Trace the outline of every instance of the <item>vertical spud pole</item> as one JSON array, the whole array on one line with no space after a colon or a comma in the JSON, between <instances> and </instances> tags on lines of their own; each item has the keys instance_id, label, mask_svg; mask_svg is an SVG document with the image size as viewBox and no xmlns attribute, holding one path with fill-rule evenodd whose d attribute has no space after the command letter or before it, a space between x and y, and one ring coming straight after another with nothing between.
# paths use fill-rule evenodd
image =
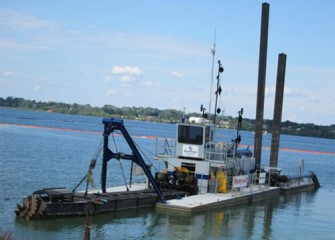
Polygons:
<instances>
[{"instance_id":1,"label":"vertical spud pole","mask_svg":"<svg viewBox=\"0 0 335 240\"><path fill-rule=\"evenodd\" d=\"M266 72L267 52L268 34L269 12L269 3L262 3L262 18L261 22L260 45L259 63L258 80L257 100L256 113L255 133L254 148L254 153L256 166L261 167L261 158L262 142L263 122L264 104L265 88Z\"/></svg>"},{"instance_id":2,"label":"vertical spud pole","mask_svg":"<svg viewBox=\"0 0 335 240\"><path fill-rule=\"evenodd\" d=\"M272 130L271 150L270 157L270 167L277 167L278 163L279 148L280 140L281 123L283 103L284 91L285 80L286 62L286 54L282 53L278 56L277 80L276 87L276 91L274 107L273 123Z\"/></svg>"}]
</instances>

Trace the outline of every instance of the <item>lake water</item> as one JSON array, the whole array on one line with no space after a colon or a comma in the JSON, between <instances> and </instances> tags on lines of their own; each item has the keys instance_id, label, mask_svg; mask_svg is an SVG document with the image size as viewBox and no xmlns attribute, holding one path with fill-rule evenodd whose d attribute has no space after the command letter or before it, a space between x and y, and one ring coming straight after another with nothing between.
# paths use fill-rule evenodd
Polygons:
<instances>
[{"instance_id":1,"label":"lake water","mask_svg":"<svg viewBox=\"0 0 335 240\"><path fill-rule=\"evenodd\" d=\"M303 158L305 162L305 171L314 171L318 176L321 186L317 191L284 196L269 201L189 215L160 212L153 208L97 215L90 217L91 239L243 239L335 239L334 217L335 213L335 140L282 135L280 145L282 149L279 154L279 166L283 168L283 173L296 174L298 163ZM15 239L84 239L85 217L66 217L38 220L17 219L14 212L17 203L21 203L22 198L41 188L66 186L73 189L86 172L91 159L95 154L102 138L103 126L99 117L80 116L0 108L0 233L13 232ZM153 159L155 140L146 136L175 137L175 126L170 124L152 123L125 120L125 125L146 158L151 161L157 171L164 166ZM119 162L113 160L109 162L108 186L118 185L124 183ZM266 134L263 139L262 164L267 165L269 161L271 134ZM230 140L236 135L236 131L220 129L217 134L224 140ZM242 144L253 146L253 133L242 131ZM93 172L95 186L100 187L101 158ZM118 150L126 153L128 149L120 137L115 136ZM129 161L123 160L121 163L128 182Z\"/></svg>"}]
</instances>

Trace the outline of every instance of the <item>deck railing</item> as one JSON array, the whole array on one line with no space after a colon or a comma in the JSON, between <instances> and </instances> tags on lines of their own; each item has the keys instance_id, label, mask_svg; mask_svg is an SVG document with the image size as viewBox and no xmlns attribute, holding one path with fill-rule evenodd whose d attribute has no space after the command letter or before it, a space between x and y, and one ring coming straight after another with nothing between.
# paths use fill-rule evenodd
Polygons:
<instances>
[{"instance_id":1,"label":"deck railing","mask_svg":"<svg viewBox=\"0 0 335 240\"><path fill-rule=\"evenodd\" d=\"M212 161L223 161L225 164L227 161L227 159L233 157L233 156L235 152L234 148L234 144L230 143L214 142L209 142L205 144L205 160Z\"/></svg>"},{"instance_id":2,"label":"deck railing","mask_svg":"<svg viewBox=\"0 0 335 240\"><path fill-rule=\"evenodd\" d=\"M155 151L155 157L158 158L171 158L176 156L176 149L175 142L175 138L164 138L158 137L156 138Z\"/></svg>"}]
</instances>

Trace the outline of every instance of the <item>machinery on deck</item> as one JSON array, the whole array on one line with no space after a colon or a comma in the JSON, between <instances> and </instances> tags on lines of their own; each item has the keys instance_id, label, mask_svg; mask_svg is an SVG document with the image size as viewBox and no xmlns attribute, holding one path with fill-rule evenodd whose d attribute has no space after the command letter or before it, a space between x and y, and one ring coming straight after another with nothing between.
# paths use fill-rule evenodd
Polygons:
<instances>
[{"instance_id":1,"label":"machinery on deck","mask_svg":"<svg viewBox=\"0 0 335 240\"><path fill-rule=\"evenodd\" d=\"M17 203L16 215L23 218L32 219L49 216L83 215L87 213L91 214L105 212L137 208L154 206L157 201L163 202L167 199L170 199L191 194L187 190L182 188L178 190L171 188L161 188L154 178L148 165L146 164L129 134L125 128L123 120L111 118L105 118L101 121L104 125L103 140L103 153L101 179L101 191L88 192L88 185L90 182L92 171L95 165L96 159L91 160L88 172L76 187L72 190L65 188L46 188L33 192L33 194L24 198L22 205ZM137 190L133 188L130 192L127 187L127 191L116 189L106 189L107 170L108 162L112 159L123 159L130 160L142 168L149 181L150 184ZM131 153L114 152L108 147L110 134L117 130L121 132L122 135L131 149ZM86 192L76 192L77 187L86 179Z\"/></svg>"}]
</instances>

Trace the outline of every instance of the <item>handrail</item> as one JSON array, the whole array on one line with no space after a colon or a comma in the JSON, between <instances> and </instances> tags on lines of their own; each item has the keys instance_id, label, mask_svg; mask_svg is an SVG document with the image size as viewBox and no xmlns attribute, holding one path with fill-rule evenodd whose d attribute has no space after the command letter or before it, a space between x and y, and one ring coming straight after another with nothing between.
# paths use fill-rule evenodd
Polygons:
<instances>
[{"instance_id":1,"label":"handrail","mask_svg":"<svg viewBox=\"0 0 335 240\"><path fill-rule=\"evenodd\" d=\"M164 158L175 157L176 155L175 138L168 138L156 137L155 156L157 157Z\"/></svg>"},{"instance_id":2,"label":"handrail","mask_svg":"<svg viewBox=\"0 0 335 240\"><path fill-rule=\"evenodd\" d=\"M222 161L226 162L229 157L233 155L234 149L233 150L234 144L229 143L211 142L207 142L205 145L205 160L210 160L208 161L215 160Z\"/></svg>"}]
</instances>

